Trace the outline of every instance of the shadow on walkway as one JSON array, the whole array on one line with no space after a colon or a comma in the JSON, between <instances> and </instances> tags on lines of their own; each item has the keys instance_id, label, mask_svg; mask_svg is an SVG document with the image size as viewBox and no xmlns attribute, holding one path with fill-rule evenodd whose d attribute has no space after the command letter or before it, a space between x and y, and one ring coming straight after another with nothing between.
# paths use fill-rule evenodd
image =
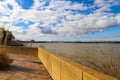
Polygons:
<instances>
[{"instance_id":1,"label":"shadow on walkway","mask_svg":"<svg viewBox=\"0 0 120 80\"><path fill-rule=\"evenodd\" d=\"M19 72L27 72L28 73L34 71L33 69L26 68L21 66L11 65L10 66L7 70L8 71L17 72L21 71Z\"/></svg>"}]
</instances>

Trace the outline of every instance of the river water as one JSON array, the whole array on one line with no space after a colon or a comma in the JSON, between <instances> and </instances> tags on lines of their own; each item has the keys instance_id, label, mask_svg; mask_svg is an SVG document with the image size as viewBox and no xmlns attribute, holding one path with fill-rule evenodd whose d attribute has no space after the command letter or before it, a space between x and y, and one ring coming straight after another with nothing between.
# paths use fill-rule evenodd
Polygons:
<instances>
[{"instance_id":1,"label":"river water","mask_svg":"<svg viewBox=\"0 0 120 80\"><path fill-rule=\"evenodd\" d=\"M26 46L41 47L47 50L56 54L58 54L62 56L70 59L71 60L76 62L90 67L98 70L100 69L98 69L92 64L89 62L91 61L97 65L101 67L103 67L103 69L105 69L104 67L105 65L110 66L114 65L115 68L119 73L115 73L118 74L120 74L120 47L120 43L31 43L33 44L28 43L30 44L25 44Z\"/></svg>"}]
</instances>

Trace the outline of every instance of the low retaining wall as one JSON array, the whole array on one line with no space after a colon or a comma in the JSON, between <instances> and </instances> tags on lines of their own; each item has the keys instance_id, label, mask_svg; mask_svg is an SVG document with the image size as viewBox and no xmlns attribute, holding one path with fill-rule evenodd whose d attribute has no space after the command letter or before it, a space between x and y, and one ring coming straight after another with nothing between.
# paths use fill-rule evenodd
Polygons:
<instances>
[{"instance_id":1,"label":"low retaining wall","mask_svg":"<svg viewBox=\"0 0 120 80\"><path fill-rule=\"evenodd\" d=\"M41 48L38 48L38 56L43 64L46 68L49 73L54 80L117 80L117 79L107 75L99 72L95 70L89 68L80 64L73 62L65 58L53 53L47 51Z\"/></svg>"},{"instance_id":2,"label":"low retaining wall","mask_svg":"<svg viewBox=\"0 0 120 80\"><path fill-rule=\"evenodd\" d=\"M7 48L9 53L18 54L31 55L35 57L38 57L38 48L34 47L30 47L16 46L5 46L5 48Z\"/></svg>"}]
</instances>

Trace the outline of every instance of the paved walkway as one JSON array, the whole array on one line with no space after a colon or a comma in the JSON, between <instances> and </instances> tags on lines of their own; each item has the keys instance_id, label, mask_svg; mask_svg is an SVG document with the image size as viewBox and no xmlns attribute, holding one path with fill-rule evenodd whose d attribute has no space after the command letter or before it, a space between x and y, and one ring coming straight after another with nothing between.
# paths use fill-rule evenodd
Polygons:
<instances>
[{"instance_id":1,"label":"paved walkway","mask_svg":"<svg viewBox=\"0 0 120 80\"><path fill-rule=\"evenodd\" d=\"M0 80L52 80L49 75L45 68L44 67L41 63L40 60L34 57L28 56L17 54L10 54L10 55L13 60L13 62L8 70L4 71L0 71Z\"/></svg>"}]
</instances>

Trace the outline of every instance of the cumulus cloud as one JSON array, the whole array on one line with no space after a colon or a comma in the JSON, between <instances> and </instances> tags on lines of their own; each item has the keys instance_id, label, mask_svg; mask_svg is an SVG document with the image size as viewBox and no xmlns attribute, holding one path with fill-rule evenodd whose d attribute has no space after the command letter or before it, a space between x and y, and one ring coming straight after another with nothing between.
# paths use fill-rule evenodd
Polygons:
<instances>
[{"instance_id":1,"label":"cumulus cloud","mask_svg":"<svg viewBox=\"0 0 120 80\"><path fill-rule=\"evenodd\" d=\"M120 24L120 14L117 14L119 15L115 15L117 16L115 17L117 21L117 24Z\"/></svg>"},{"instance_id":2,"label":"cumulus cloud","mask_svg":"<svg viewBox=\"0 0 120 80\"><path fill-rule=\"evenodd\" d=\"M115 15L104 14L94 13L96 14L82 15L81 14L74 16L75 15L71 16L69 15L67 19L69 21L63 21L62 23L64 27L54 27L53 30L54 30L58 33L62 34L75 35L86 33L98 31L101 31L103 29L115 26L120 25L119 20L119 15L113 16Z\"/></svg>"},{"instance_id":3,"label":"cumulus cloud","mask_svg":"<svg viewBox=\"0 0 120 80\"><path fill-rule=\"evenodd\" d=\"M111 7L114 6L119 5L120 3L120 1L119 0L113 1L115 0L95 0L93 4L94 5L89 6L83 3L71 2L72 1L62 0L34 0L33 7L32 5L30 9L24 9L15 1L17 0L7 0L0 2L0 26L4 26L6 29L10 29L14 34L16 38L21 39L22 36L23 38L23 40L28 40L32 39L39 40L43 39L43 40L51 38L56 40L56 38L63 36L76 36L81 34L99 31L101 31L104 29L117 26L120 25L120 14L109 13L106 11L111 11ZM30 23L28 22L33 22L33 24L29 24L27 29L26 30L26 25L19 26L13 25L16 24L20 24L18 23L23 22L26 24ZM91 11L88 13L83 13L87 11ZM12 9L8 6L10 5L12 8Z\"/></svg>"},{"instance_id":4,"label":"cumulus cloud","mask_svg":"<svg viewBox=\"0 0 120 80\"><path fill-rule=\"evenodd\" d=\"M97 12L102 12L107 11L111 11L111 7L114 6L120 5L120 0L115 0L117 1L111 0L95 0L94 5L94 6L98 7L98 9L94 11Z\"/></svg>"}]
</instances>

